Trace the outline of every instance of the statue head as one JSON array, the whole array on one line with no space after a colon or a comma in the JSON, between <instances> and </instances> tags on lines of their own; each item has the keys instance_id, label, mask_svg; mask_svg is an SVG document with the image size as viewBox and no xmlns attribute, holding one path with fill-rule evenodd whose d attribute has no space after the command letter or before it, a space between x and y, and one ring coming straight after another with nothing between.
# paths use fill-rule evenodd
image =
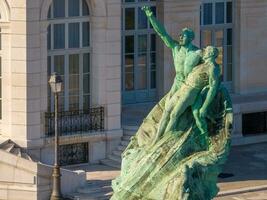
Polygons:
<instances>
[{"instance_id":1,"label":"statue head","mask_svg":"<svg viewBox=\"0 0 267 200\"><path fill-rule=\"evenodd\" d=\"M216 58L218 57L219 53L219 52L218 48L211 46L207 46L204 50L203 59L205 60L211 58L217 59Z\"/></svg>"},{"instance_id":2,"label":"statue head","mask_svg":"<svg viewBox=\"0 0 267 200\"><path fill-rule=\"evenodd\" d=\"M191 43L194 39L195 38L195 34L193 30L189 28L184 28L179 36L179 44L182 46L186 46Z\"/></svg>"}]
</instances>

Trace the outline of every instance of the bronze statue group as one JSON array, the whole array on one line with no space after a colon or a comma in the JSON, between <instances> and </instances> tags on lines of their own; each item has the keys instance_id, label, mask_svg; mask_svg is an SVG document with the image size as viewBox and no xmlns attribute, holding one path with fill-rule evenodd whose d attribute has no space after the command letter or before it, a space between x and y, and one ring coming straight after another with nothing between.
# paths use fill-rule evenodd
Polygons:
<instances>
[{"instance_id":1,"label":"bronze statue group","mask_svg":"<svg viewBox=\"0 0 267 200\"><path fill-rule=\"evenodd\" d=\"M215 197L219 190L217 186L217 176L221 172L223 164L225 163L230 147L230 135L233 121L232 106L228 92L221 83L221 73L220 66L215 62L219 52L216 47L209 46L202 50L192 44L194 37L194 32L188 28L184 28L179 36L178 40L174 40L166 31L163 25L154 17L152 12L149 7L144 6L143 10L146 14L155 31L163 41L172 51L176 75L171 89L159 102L151 111L144 120L137 132L124 152L122 158L121 175L111 182L114 193L111 200L209 200Z\"/></svg>"}]
</instances>

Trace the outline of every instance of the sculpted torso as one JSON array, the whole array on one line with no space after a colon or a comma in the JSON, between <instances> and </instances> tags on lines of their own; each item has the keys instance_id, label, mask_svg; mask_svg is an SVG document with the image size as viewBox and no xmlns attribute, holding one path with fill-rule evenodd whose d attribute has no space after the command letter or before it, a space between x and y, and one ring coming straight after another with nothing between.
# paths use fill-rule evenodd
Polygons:
<instances>
[{"instance_id":1,"label":"sculpted torso","mask_svg":"<svg viewBox=\"0 0 267 200\"><path fill-rule=\"evenodd\" d=\"M176 73L176 80L179 81L184 81L185 79L188 75L198 63L199 63L200 59L201 50L198 50L198 48L192 45L192 49L189 50L182 47L177 46L173 49L172 53L173 55L174 65Z\"/></svg>"}]
</instances>

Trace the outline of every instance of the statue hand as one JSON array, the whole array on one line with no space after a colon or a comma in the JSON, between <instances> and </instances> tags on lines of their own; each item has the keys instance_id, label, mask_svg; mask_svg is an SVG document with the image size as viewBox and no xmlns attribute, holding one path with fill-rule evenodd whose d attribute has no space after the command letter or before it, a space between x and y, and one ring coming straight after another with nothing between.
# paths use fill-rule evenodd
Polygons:
<instances>
[{"instance_id":1,"label":"statue hand","mask_svg":"<svg viewBox=\"0 0 267 200\"><path fill-rule=\"evenodd\" d=\"M199 110L199 114L201 118L206 118L207 116L207 109L204 109L203 107Z\"/></svg>"},{"instance_id":2,"label":"statue hand","mask_svg":"<svg viewBox=\"0 0 267 200\"><path fill-rule=\"evenodd\" d=\"M150 7L148 6L143 6L142 9L148 17L152 16L153 14L153 12L152 12Z\"/></svg>"}]
</instances>

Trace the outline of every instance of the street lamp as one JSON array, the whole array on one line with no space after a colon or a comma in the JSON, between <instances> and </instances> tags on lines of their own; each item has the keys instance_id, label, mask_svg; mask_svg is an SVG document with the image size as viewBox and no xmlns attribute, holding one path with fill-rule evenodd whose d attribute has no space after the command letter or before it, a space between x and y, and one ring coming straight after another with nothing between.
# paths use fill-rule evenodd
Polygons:
<instances>
[{"instance_id":1,"label":"street lamp","mask_svg":"<svg viewBox=\"0 0 267 200\"><path fill-rule=\"evenodd\" d=\"M55 162L54 164L52 178L53 176L53 184L52 193L50 199L51 200L60 200L62 199L60 179L61 175L60 172L60 168L58 160L58 148L59 144L58 135L58 112L57 114L58 106L58 95L62 90L62 80L60 76L56 73L52 73L50 78L49 82L51 89L54 94L55 100L54 104L55 106Z\"/></svg>"}]
</instances>

